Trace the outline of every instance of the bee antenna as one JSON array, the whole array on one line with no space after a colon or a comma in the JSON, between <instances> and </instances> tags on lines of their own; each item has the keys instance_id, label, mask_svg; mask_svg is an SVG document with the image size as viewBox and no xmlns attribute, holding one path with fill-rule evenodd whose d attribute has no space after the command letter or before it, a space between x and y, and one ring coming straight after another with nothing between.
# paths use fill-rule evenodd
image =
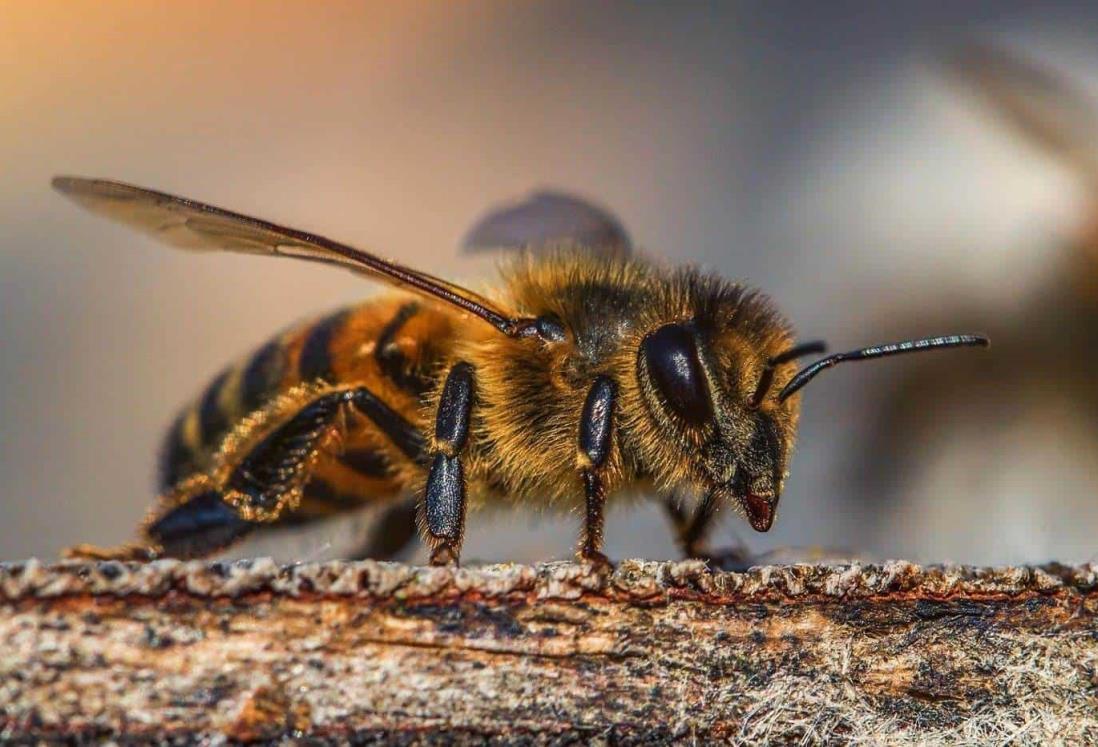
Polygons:
<instances>
[{"instance_id":1,"label":"bee antenna","mask_svg":"<svg viewBox=\"0 0 1098 747\"><path fill-rule=\"evenodd\" d=\"M780 365L805 355L822 353L826 351L826 345L824 341L817 340L800 344L786 351L768 359L761 374L756 390L751 400L751 406L756 409L761 403L771 388L776 367Z\"/></svg>"},{"instance_id":2,"label":"bee antenna","mask_svg":"<svg viewBox=\"0 0 1098 747\"><path fill-rule=\"evenodd\" d=\"M779 401L784 401L801 389L821 372L844 361L863 360L942 348L970 346L987 347L991 344L987 337L980 335L950 335L871 346L858 350L831 355L813 363L796 374L792 380L783 388L779 395Z\"/></svg>"}]
</instances>

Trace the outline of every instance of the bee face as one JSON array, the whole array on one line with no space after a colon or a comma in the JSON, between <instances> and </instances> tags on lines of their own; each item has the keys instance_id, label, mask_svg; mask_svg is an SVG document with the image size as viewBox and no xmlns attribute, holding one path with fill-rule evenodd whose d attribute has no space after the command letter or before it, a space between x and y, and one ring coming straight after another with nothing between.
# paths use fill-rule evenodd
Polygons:
<instances>
[{"instance_id":1,"label":"bee face","mask_svg":"<svg viewBox=\"0 0 1098 747\"><path fill-rule=\"evenodd\" d=\"M739 468L734 476L730 487L722 485L717 494L728 494L741 505L754 529L761 532L768 531L773 522L786 470L788 451L785 444L792 441L792 429L782 430L778 421L767 414L755 411L748 416L745 422L748 435L746 447L739 452Z\"/></svg>"},{"instance_id":2,"label":"bee face","mask_svg":"<svg viewBox=\"0 0 1098 747\"><path fill-rule=\"evenodd\" d=\"M766 532L772 525L796 425L796 403L754 402L753 395L764 367L758 356L734 328L714 333L710 325L691 320L668 323L647 334L639 346L637 371L641 391L661 428L670 429L679 437L667 441L682 445L677 460L691 464L692 478L716 499L734 501L742 508L754 529Z\"/></svg>"}]
</instances>

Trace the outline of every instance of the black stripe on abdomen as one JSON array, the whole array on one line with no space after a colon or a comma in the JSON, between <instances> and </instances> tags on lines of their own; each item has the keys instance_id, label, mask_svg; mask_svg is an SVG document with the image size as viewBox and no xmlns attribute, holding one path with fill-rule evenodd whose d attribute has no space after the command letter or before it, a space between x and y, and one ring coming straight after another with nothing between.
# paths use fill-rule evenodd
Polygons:
<instances>
[{"instance_id":1,"label":"black stripe on abdomen","mask_svg":"<svg viewBox=\"0 0 1098 747\"><path fill-rule=\"evenodd\" d=\"M276 338L257 350L245 365L242 375L240 389L240 399L244 412L251 412L261 407L278 390L286 372L286 355L285 348L281 340Z\"/></svg>"},{"instance_id":2,"label":"black stripe on abdomen","mask_svg":"<svg viewBox=\"0 0 1098 747\"><path fill-rule=\"evenodd\" d=\"M381 372L400 388L418 395L424 393L430 386L430 382L417 374L412 364L395 343L394 339L400 330L419 310L420 306L418 302L412 301L402 305L393 317L384 327L377 338L374 354L375 359Z\"/></svg>"},{"instance_id":3,"label":"black stripe on abdomen","mask_svg":"<svg viewBox=\"0 0 1098 747\"><path fill-rule=\"evenodd\" d=\"M218 444L227 432L231 424L229 416L221 405L221 397L222 391L232 372L227 369L217 376L208 386L201 399L199 406L199 425L201 440L204 446L211 449Z\"/></svg>"},{"instance_id":4,"label":"black stripe on abdomen","mask_svg":"<svg viewBox=\"0 0 1098 747\"><path fill-rule=\"evenodd\" d=\"M331 342L342 326L348 315L348 310L342 310L317 322L309 331L302 347L298 364L299 378L304 381L326 380L330 382L334 380L331 353Z\"/></svg>"},{"instance_id":5,"label":"black stripe on abdomen","mask_svg":"<svg viewBox=\"0 0 1098 747\"><path fill-rule=\"evenodd\" d=\"M183 411L175 420L169 430L163 444L159 462L159 490L167 491L182 479L191 475L196 471L197 457L186 442L185 433L186 422L190 413L189 409Z\"/></svg>"}]
</instances>

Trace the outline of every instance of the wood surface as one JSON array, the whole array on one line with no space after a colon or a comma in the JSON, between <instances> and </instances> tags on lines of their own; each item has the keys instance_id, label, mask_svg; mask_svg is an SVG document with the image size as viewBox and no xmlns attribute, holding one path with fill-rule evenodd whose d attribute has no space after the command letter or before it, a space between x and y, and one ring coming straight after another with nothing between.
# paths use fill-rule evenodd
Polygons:
<instances>
[{"instance_id":1,"label":"wood surface","mask_svg":"<svg viewBox=\"0 0 1098 747\"><path fill-rule=\"evenodd\" d=\"M314 742L419 743L808 743L833 739L876 744L997 744L1098 743L1098 566L988 569L916 566L909 563L771 566L740 573L713 573L702 563L621 562L611 576L580 564L504 565L454 570L371 562L278 566L266 559L228 563L42 564L35 561L0 565L0 740L274 741L310 737Z\"/></svg>"}]
</instances>

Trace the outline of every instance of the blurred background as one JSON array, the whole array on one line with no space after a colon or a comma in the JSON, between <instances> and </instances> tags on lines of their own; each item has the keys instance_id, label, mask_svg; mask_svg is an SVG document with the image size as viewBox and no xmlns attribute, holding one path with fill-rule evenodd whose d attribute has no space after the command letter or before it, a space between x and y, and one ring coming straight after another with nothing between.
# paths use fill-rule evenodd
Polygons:
<instances>
[{"instance_id":1,"label":"blurred background","mask_svg":"<svg viewBox=\"0 0 1098 747\"><path fill-rule=\"evenodd\" d=\"M56 172L112 177L220 204L364 246L458 281L490 280L492 258L462 256L456 247L469 225L489 207L547 185L583 194L616 211L643 250L661 259L699 263L768 290L805 338L826 338L835 351L898 337L958 331L991 333L993 351L944 353L837 369L806 389L799 445L776 526L761 536L728 511L716 544L744 541L755 552L800 545L844 549L866 557L987 563L1093 559L1098 521L1095 396L1091 385L1098 307L1098 190L1090 154L1098 139L1088 102L1098 102L1098 11L1067 2L674 4L638 3L98 3L57 1L0 3L0 476L0 558L49 557L78 540L107 544L126 540L150 501L160 436L178 408L226 363L290 322L376 292L378 287L325 268L226 255L193 256L170 251L125 228L89 216L53 194L47 184ZM467 559L537 559L570 555L580 517L510 513L470 517ZM613 557L675 557L670 530L657 506L611 509L606 550ZM354 523L272 540L257 550L290 559L334 555ZM992 89L1017 83L1075 139L1067 146L1019 120ZM971 40L995 45L992 59L956 60ZM1032 66L988 78L999 53Z\"/></svg>"}]
</instances>

